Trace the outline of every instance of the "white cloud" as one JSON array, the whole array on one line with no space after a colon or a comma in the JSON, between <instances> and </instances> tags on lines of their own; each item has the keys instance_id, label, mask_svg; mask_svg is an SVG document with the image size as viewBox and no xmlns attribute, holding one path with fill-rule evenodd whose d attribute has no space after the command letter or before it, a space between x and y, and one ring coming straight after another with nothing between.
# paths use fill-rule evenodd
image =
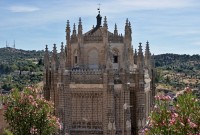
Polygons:
<instances>
[{"instance_id":1,"label":"white cloud","mask_svg":"<svg viewBox=\"0 0 200 135\"><path fill-rule=\"evenodd\" d=\"M7 9L11 11L12 12L16 12L14 13L21 12L32 12L40 10L38 7L26 6L12 6Z\"/></svg>"},{"instance_id":2,"label":"white cloud","mask_svg":"<svg viewBox=\"0 0 200 135\"><path fill-rule=\"evenodd\" d=\"M140 10L152 10L163 9L161 10L170 9L187 8L197 6L200 4L196 2L193 2L196 0L114 0L116 1L112 0L111 1L107 1L102 4L102 9L104 9L105 7L106 12L113 13L119 13L131 11Z\"/></svg>"},{"instance_id":3,"label":"white cloud","mask_svg":"<svg viewBox=\"0 0 200 135\"><path fill-rule=\"evenodd\" d=\"M131 6L137 9L139 8L140 9L150 9L155 8L159 9L172 8L178 8L189 7L193 5L195 5L190 1L192 0L175 0L177 1L171 0L167 0L163 1L159 0L133 0L135 1L131 0L119 0L119 1L121 4L123 8L123 5L129 6L130 7Z\"/></svg>"}]
</instances>

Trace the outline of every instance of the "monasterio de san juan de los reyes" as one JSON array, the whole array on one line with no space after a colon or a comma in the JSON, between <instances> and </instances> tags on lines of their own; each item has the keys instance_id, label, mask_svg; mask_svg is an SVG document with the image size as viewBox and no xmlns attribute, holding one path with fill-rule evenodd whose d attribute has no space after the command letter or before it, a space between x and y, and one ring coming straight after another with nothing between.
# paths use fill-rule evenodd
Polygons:
<instances>
[{"instance_id":1,"label":"monasterio de san juan de los reyes","mask_svg":"<svg viewBox=\"0 0 200 135\"><path fill-rule=\"evenodd\" d=\"M55 43L51 54L50 51L46 45L44 60L44 95L45 99L50 100L54 103L55 108L54 113L60 120L62 128L59 132L60 135L137 135L146 124L148 116L154 106L155 86L155 76L154 59L150 52L149 42L143 43L143 48L141 42L137 45L132 45L132 32L131 23L128 19L123 21L125 22L124 35L118 33L117 25L113 26L108 26L107 17L102 17L99 11L96 17L96 26L84 33L83 32L82 19L77 17L78 24L70 24L70 20L67 20L66 29L66 45L62 42L60 53L57 53L56 45ZM114 32L109 31L108 27L114 27Z\"/></svg>"}]
</instances>

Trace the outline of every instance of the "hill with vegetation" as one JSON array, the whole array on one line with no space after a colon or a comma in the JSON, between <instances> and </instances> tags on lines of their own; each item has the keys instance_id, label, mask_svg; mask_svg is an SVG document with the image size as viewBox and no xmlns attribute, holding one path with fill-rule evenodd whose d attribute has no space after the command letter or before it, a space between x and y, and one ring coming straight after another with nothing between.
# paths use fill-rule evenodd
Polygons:
<instances>
[{"instance_id":1,"label":"hill with vegetation","mask_svg":"<svg viewBox=\"0 0 200 135\"><path fill-rule=\"evenodd\" d=\"M25 86L38 83L38 82L42 81L43 76L42 72L43 68L43 60L44 51L38 51L32 50L34 51L29 51L18 49L7 47L5 48L0 48L0 85L3 89L8 91L14 87L21 89Z\"/></svg>"},{"instance_id":2,"label":"hill with vegetation","mask_svg":"<svg viewBox=\"0 0 200 135\"><path fill-rule=\"evenodd\" d=\"M156 55L155 58L155 65L157 69L157 77L156 75L157 87L159 89L164 89L173 90L175 91L184 89L187 86L189 86L194 89L199 89L200 85L199 86L200 74L200 55L189 55L183 54L185 55L171 54L162 54L160 55Z\"/></svg>"}]
</instances>

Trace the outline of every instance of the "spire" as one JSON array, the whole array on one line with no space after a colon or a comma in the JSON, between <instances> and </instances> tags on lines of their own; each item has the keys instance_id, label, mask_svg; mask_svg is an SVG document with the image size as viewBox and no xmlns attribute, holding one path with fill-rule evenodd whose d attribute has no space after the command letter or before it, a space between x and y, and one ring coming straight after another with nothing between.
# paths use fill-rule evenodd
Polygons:
<instances>
[{"instance_id":1,"label":"spire","mask_svg":"<svg viewBox=\"0 0 200 135\"><path fill-rule=\"evenodd\" d=\"M134 58L134 64L137 64L137 49L135 49Z\"/></svg>"},{"instance_id":2,"label":"spire","mask_svg":"<svg viewBox=\"0 0 200 135\"><path fill-rule=\"evenodd\" d=\"M51 61L51 67L54 71L56 69L57 65L57 55L56 44L53 44L53 51Z\"/></svg>"},{"instance_id":3,"label":"spire","mask_svg":"<svg viewBox=\"0 0 200 135\"><path fill-rule=\"evenodd\" d=\"M68 19L67 21L66 32L69 32L70 30L70 24Z\"/></svg>"},{"instance_id":4,"label":"spire","mask_svg":"<svg viewBox=\"0 0 200 135\"><path fill-rule=\"evenodd\" d=\"M138 54L139 55L143 54L142 49L142 43L140 41L139 45Z\"/></svg>"},{"instance_id":5,"label":"spire","mask_svg":"<svg viewBox=\"0 0 200 135\"><path fill-rule=\"evenodd\" d=\"M146 67L150 67L151 65L151 55L149 47L149 42L147 40L146 44L145 55L145 65Z\"/></svg>"},{"instance_id":6,"label":"spire","mask_svg":"<svg viewBox=\"0 0 200 135\"><path fill-rule=\"evenodd\" d=\"M70 29L70 25L69 20L67 20L66 33L66 37L67 45L69 45L70 41L70 31L71 33Z\"/></svg>"},{"instance_id":7,"label":"spire","mask_svg":"<svg viewBox=\"0 0 200 135\"><path fill-rule=\"evenodd\" d=\"M145 57L150 57L151 53L150 55L149 42L147 40L146 44L145 55Z\"/></svg>"},{"instance_id":8,"label":"spire","mask_svg":"<svg viewBox=\"0 0 200 135\"><path fill-rule=\"evenodd\" d=\"M64 51L64 46L62 41L61 43L61 53L65 52Z\"/></svg>"},{"instance_id":9,"label":"spire","mask_svg":"<svg viewBox=\"0 0 200 135\"><path fill-rule=\"evenodd\" d=\"M48 45L46 45L44 57L44 62L45 68L48 68L49 66L49 56Z\"/></svg>"},{"instance_id":10,"label":"spire","mask_svg":"<svg viewBox=\"0 0 200 135\"><path fill-rule=\"evenodd\" d=\"M96 10L98 10L98 14L96 18L97 18L97 23L96 28L99 29L97 28L101 27L101 20L102 18L100 14L100 7Z\"/></svg>"},{"instance_id":11,"label":"spire","mask_svg":"<svg viewBox=\"0 0 200 135\"><path fill-rule=\"evenodd\" d=\"M108 27L107 24L107 19L105 15L104 19L104 23L103 26L107 28Z\"/></svg>"},{"instance_id":12,"label":"spire","mask_svg":"<svg viewBox=\"0 0 200 135\"><path fill-rule=\"evenodd\" d=\"M45 53L48 53L48 45L46 45L45 49Z\"/></svg>"},{"instance_id":13,"label":"spire","mask_svg":"<svg viewBox=\"0 0 200 135\"><path fill-rule=\"evenodd\" d=\"M139 46L137 60L137 62L138 68L143 69L144 65L144 58L142 50L142 44L140 41Z\"/></svg>"},{"instance_id":14,"label":"spire","mask_svg":"<svg viewBox=\"0 0 200 135\"><path fill-rule=\"evenodd\" d=\"M125 29L126 31L129 27L129 22L127 17L125 25Z\"/></svg>"},{"instance_id":15,"label":"spire","mask_svg":"<svg viewBox=\"0 0 200 135\"><path fill-rule=\"evenodd\" d=\"M135 49L135 55L137 55L137 49Z\"/></svg>"},{"instance_id":16,"label":"spire","mask_svg":"<svg viewBox=\"0 0 200 135\"><path fill-rule=\"evenodd\" d=\"M114 34L116 37L118 34L118 32L116 23L115 22Z\"/></svg>"},{"instance_id":17,"label":"spire","mask_svg":"<svg viewBox=\"0 0 200 135\"><path fill-rule=\"evenodd\" d=\"M63 68L61 69L65 68L65 54L63 42L61 42L61 46L60 57L60 68Z\"/></svg>"},{"instance_id":18,"label":"spire","mask_svg":"<svg viewBox=\"0 0 200 135\"><path fill-rule=\"evenodd\" d=\"M126 22L126 26L128 26L128 22L129 22L127 17Z\"/></svg>"},{"instance_id":19,"label":"spire","mask_svg":"<svg viewBox=\"0 0 200 135\"><path fill-rule=\"evenodd\" d=\"M73 29L73 36L76 36L76 26L74 22Z\"/></svg>"},{"instance_id":20,"label":"spire","mask_svg":"<svg viewBox=\"0 0 200 135\"><path fill-rule=\"evenodd\" d=\"M125 36L126 38L130 38L131 34L130 31L130 25L127 17L125 25Z\"/></svg>"},{"instance_id":21,"label":"spire","mask_svg":"<svg viewBox=\"0 0 200 135\"><path fill-rule=\"evenodd\" d=\"M131 26L130 20L128 26L129 26L130 34L132 33Z\"/></svg>"},{"instance_id":22,"label":"spire","mask_svg":"<svg viewBox=\"0 0 200 135\"><path fill-rule=\"evenodd\" d=\"M78 34L81 35L82 35L82 25L81 18L79 18L78 30Z\"/></svg>"},{"instance_id":23,"label":"spire","mask_svg":"<svg viewBox=\"0 0 200 135\"><path fill-rule=\"evenodd\" d=\"M53 47L53 54L57 54L56 45L54 42Z\"/></svg>"},{"instance_id":24,"label":"spire","mask_svg":"<svg viewBox=\"0 0 200 135\"><path fill-rule=\"evenodd\" d=\"M146 51L147 51L151 50L149 48L149 43L147 39L146 46Z\"/></svg>"},{"instance_id":25,"label":"spire","mask_svg":"<svg viewBox=\"0 0 200 135\"><path fill-rule=\"evenodd\" d=\"M52 60L54 60L56 62L57 53L56 44L53 44L53 49Z\"/></svg>"},{"instance_id":26,"label":"spire","mask_svg":"<svg viewBox=\"0 0 200 135\"><path fill-rule=\"evenodd\" d=\"M128 26L131 28L131 24L129 20Z\"/></svg>"}]
</instances>

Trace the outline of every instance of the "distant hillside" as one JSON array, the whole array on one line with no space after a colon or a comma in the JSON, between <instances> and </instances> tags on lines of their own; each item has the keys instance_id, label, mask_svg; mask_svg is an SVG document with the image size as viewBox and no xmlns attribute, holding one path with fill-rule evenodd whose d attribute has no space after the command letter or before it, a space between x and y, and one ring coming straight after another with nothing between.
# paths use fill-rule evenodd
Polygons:
<instances>
[{"instance_id":1,"label":"distant hillside","mask_svg":"<svg viewBox=\"0 0 200 135\"><path fill-rule=\"evenodd\" d=\"M156 55L155 58L155 65L157 69L157 75L156 80L158 85L158 89L163 89L180 90L187 86L189 86L192 88L199 89L200 87L199 81L200 79L200 55L192 55L192 56L184 54L185 55L171 54L163 54L159 55Z\"/></svg>"},{"instance_id":2,"label":"distant hillside","mask_svg":"<svg viewBox=\"0 0 200 135\"><path fill-rule=\"evenodd\" d=\"M41 81L43 77L42 73L43 67L43 61L44 51L29 51L7 47L8 48L0 48L0 85L3 89L8 90L12 88L12 87L16 87L20 88L20 89L29 84L33 84L37 83Z\"/></svg>"},{"instance_id":3,"label":"distant hillside","mask_svg":"<svg viewBox=\"0 0 200 135\"><path fill-rule=\"evenodd\" d=\"M34 51L36 50L29 51L18 49L16 49L8 47L6 48L0 48L0 63L7 63L12 62L17 60L26 59L39 59L43 57L44 51Z\"/></svg>"},{"instance_id":4,"label":"distant hillside","mask_svg":"<svg viewBox=\"0 0 200 135\"><path fill-rule=\"evenodd\" d=\"M200 62L200 55L189 55L183 54L185 55L173 54L161 54L159 55L155 55L155 59L156 61L155 66L158 67L168 66L180 64L192 64L192 66L198 66Z\"/></svg>"}]
</instances>

